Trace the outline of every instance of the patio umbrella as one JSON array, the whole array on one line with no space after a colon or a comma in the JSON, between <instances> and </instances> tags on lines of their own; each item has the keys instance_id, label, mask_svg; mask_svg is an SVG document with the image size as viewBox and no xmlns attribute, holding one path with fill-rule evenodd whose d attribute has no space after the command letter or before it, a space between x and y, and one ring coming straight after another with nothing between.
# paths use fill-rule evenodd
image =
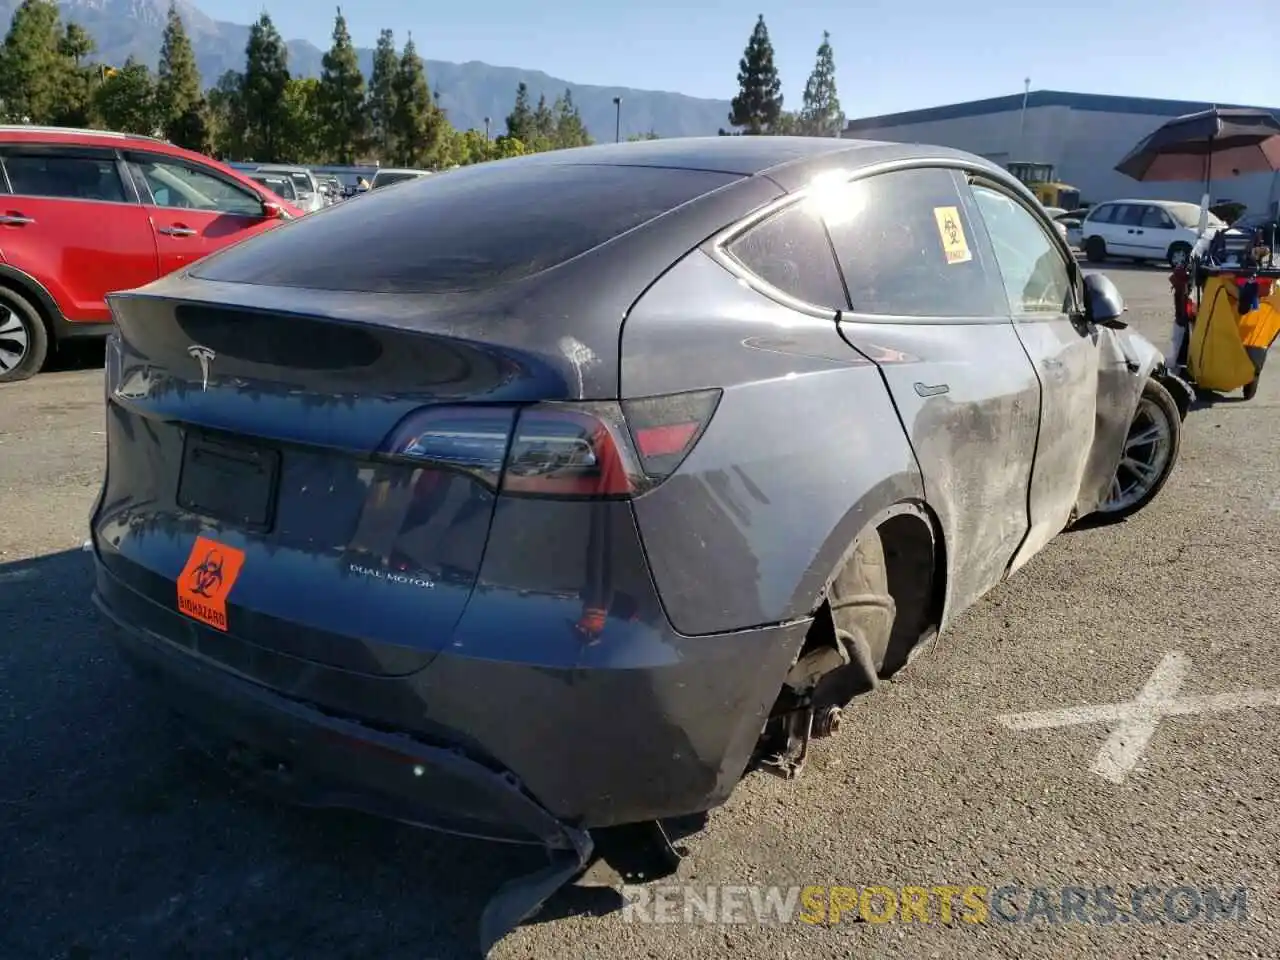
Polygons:
<instances>
[{"instance_id":1,"label":"patio umbrella","mask_svg":"<svg viewBox=\"0 0 1280 960\"><path fill-rule=\"evenodd\" d=\"M1173 119L1149 135L1116 165L1116 170L1138 181L1205 181L1206 189L1213 179L1237 175L1280 171L1280 121L1268 111L1245 108L1214 108Z\"/></svg>"}]
</instances>

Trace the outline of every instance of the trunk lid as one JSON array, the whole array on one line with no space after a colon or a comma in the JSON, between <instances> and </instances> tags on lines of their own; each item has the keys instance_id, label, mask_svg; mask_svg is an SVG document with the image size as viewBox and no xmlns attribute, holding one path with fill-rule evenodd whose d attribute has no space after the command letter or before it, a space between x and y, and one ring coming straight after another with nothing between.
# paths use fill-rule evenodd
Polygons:
<instances>
[{"instance_id":1,"label":"trunk lid","mask_svg":"<svg viewBox=\"0 0 1280 960\"><path fill-rule=\"evenodd\" d=\"M406 416L426 408L559 398L566 385L533 355L419 329L132 293L111 299L118 328L108 347L107 473L92 527L106 570L154 603L185 614L185 630L226 633L259 647L339 668L377 675L403 675L423 668L450 637L475 585L497 497L490 488L464 471L389 460L376 452Z\"/></svg>"}]
</instances>

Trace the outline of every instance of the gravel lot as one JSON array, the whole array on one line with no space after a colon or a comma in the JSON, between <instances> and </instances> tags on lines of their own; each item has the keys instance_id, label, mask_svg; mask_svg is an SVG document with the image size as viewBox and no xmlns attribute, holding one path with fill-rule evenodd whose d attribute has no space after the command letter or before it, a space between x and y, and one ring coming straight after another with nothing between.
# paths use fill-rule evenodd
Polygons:
<instances>
[{"instance_id":1,"label":"gravel lot","mask_svg":"<svg viewBox=\"0 0 1280 960\"><path fill-rule=\"evenodd\" d=\"M1190 415L1180 469L1150 511L1121 526L1069 533L967 615L901 678L852 710L839 737L817 744L806 775L794 783L753 775L695 838L678 882L693 884L1042 886L1248 887L1247 920L1210 923L1035 923L641 924L625 922L611 890L573 888L497 947L495 958L645 957L840 958L935 957L1280 957L1280 818L1275 803L1280 706L1163 718L1128 778L1112 783L1089 769L1111 729L1106 724L1015 732L995 721L998 715L1132 700L1170 651L1190 663L1179 697L1280 688L1277 648L1280 501L1274 488L1280 449L1280 375L1272 374L1251 404L1222 400ZM0 706L9 733L0 739L1 956L7 958L446 958L474 956L475 926L485 899L504 879L538 865L540 858L344 814L291 810L242 790L216 766L182 747L167 715L142 695L99 634L82 543L103 457L100 369L89 364L0 389ZM1113 269L1138 327L1164 345L1169 298L1162 269Z\"/></svg>"}]
</instances>

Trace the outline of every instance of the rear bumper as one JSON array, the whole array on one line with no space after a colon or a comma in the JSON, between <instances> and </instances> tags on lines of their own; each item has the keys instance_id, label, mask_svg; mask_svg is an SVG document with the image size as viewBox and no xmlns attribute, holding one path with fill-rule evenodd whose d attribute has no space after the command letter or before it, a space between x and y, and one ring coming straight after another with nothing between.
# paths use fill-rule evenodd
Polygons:
<instances>
[{"instance_id":1,"label":"rear bumper","mask_svg":"<svg viewBox=\"0 0 1280 960\"><path fill-rule=\"evenodd\" d=\"M475 762L456 749L432 746L405 735L385 732L282 696L191 655L160 638L123 624L96 594L97 606L111 619L120 651L134 671L205 736L205 744L243 748L242 757L255 760L258 784L303 805L343 807L456 834L490 840L541 845L550 849L580 852L590 848L581 831L558 820L523 791L513 774Z\"/></svg>"},{"instance_id":2,"label":"rear bumper","mask_svg":"<svg viewBox=\"0 0 1280 960\"><path fill-rule=\"evenodd\" d=\"M123 584L98 561L95 602L112 622L124 657L180 712L222 739L245 745L288 771L283 786L302 804L349 807L453 833L564 850L576 849L581 830L704 812L727 799L747 766L787 665L804 639L806 622L716 636L679 639L686 655L655 665L638 654L627 664L553 667L537 661L535 648L524 661L470 658L442 652L428 667L404 677L374 677L323 666L211 632Z\"/></svg>"}]
</instances>

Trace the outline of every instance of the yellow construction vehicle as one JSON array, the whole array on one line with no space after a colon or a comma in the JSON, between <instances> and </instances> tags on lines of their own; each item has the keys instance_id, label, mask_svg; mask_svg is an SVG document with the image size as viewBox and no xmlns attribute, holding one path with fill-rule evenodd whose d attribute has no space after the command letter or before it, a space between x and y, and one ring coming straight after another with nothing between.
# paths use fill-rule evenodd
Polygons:
<instances>
[{"instance_id":1,"label":"yellow construction vehicle","mask_svg":"<svg viewBox=\"0 0 1280 960\"><path fill-rule=\"evenodd\" d=\"M1080 194L1078 189L1056 180L1055 169L1052 164L1027 162L1011 162L1006 164L1007 170L1031 190L1044 206L1071 210L1080 207Z\"/></svg>"}]
</instances>

